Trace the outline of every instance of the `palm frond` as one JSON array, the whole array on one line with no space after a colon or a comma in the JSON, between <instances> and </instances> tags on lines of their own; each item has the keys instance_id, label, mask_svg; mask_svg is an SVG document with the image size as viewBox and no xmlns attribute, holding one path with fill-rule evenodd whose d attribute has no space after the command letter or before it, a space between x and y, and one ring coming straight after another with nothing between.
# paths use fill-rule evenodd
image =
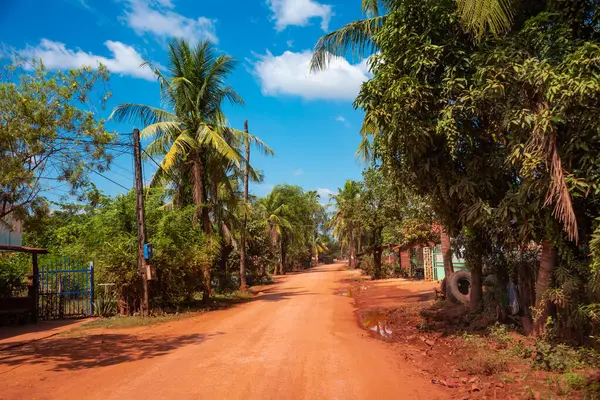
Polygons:
<instances>
[{"instance_id":1,"label":"palm frond","mask_svg":"<svg viewBox=\"0 0 600 400\"><path fill-rule=\"evenodd\" d=\"M356 151L355 152L355 156L364 163L367 164L372 158L372 146L368 135L362 135L362 138Z\"/></svg>"},{"instance_id":2,"label":"palm frond","mask_svg":"<svg viewBox=\"0 0 600 400\"><path fill-rule=\"evenodd\" d=\"M184 131L174 140L173 144L165 155L164 159L161 163L161 168L168 172L175 164L178 158L183 155L187 154L188 151L195 146L194 138L189 135L188 131Z\"/></svg>"},{"instance_id":3,"label":"palm frond","mask_svg":"<svg viewBox=\"0 0 600 400\"><path fill-rule=\"evenodd\" d=\"M373 53L376 48L373 38L383 25L387 16L378 16L352 22L339 29L321 37L315 46L310 65L311 72L317 72L326 69L333 58L337 57L344 57L349 50L353 58L360 59Z\"/></svg>"},{"instance_id":4,"label":"palm frond","mask_svg":"<svg viewBox=\"0 0 600 400\"><path fill-rule=\"evenodd\" d=\"M238 134L242 136L244 140L249 140L254 147L260 151L260 153L266 156L275 156L275 152L266 144L260 139L256 136L239 130L231 129Z\"/></svg>"},{"instance_id":5,"label":"palm frond","mask_svg":"<svg viewBox=\"0 0 600 400\"><path fill-rule=\"evenodd\" d=\"M225 158L234 162L239 166L241 159L241 157L238 151L233 148L224 140L222 135L216 130L207 125L201 125L198 130L196 139L200 145L206 145L212 148Z\"/></svg>"},{"instance_id":6,"label":"palm frond","mask_svg":"<svg viewBox=\"0 0 600 400\"><path fill-rule=\"evenodd\" d=\"M140 132L140 137L145 138L157 138L165 136L169 137L176 136L181 132L181 123L174 121L164 121L162 122L157 122L147 126Z\"/></svg>"},{"instance_id":7,"label":"palm frond","mask_svg":"<svg viewBox=\"0 0 600 400\"><path fill-rule=\"evenodd\" d=\"M510 28L514 14L513 4L511 0L457 0L457 7L463 24L467 30L473 34L476 38L480 38L488 31L495 35L498 35L506 31Z\"/></svg>"},{"instance_id":8,"label":"palm frond","mask_svg":"<svg viewBox=\"0 0 600 400\"><path fill-rule=\"evenodd\" d=\"M556 133L552 123L550 123L551 115L548 104L544 102L542 102L536 113L533 131L531 136L526 146L525 152L535 155L541 159L544 159L549 172L549 177L550 181L544 204L544 206L555 203L553 214L563 225L563 229L567 234L570 240L577 242L579 238L578 231L578 226L574 210L570 193L566 182L565 175L558 149Z\"/></svg>"},{"instance_id":9,"label":"palm frond","mask_svg":"<svg viewBox=\"0 0 600 400\"><path fill-rule=\"evenodd\" d=\"M372 17L383 15L392 8L394 0L362 0L361 8L364 15Z\"/></svg>"},{"instance_id":10,"label":"palm frond","mask_svg":"<svg viewBox=\"0 0 600 400\"><path fill-rule=\"evenodd\" d=\"M177 119L176 115L164 110L155 107L139 104L126 103L118 106L113 110L108 119L120 122L126 122L131 124L140 122L145 127L159 122L176 121Z\"/></svg>"}]
</instances>

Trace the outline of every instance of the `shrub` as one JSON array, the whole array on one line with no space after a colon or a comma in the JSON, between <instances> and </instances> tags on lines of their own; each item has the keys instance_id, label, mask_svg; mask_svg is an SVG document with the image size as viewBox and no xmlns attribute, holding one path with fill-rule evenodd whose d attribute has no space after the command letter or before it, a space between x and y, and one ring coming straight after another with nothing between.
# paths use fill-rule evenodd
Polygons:
<instances>
[{"instance_id":1,"label":"shrub","mask_svg":"<svg viewBox=\"0 0 600 400\"><path fill-rule=\"evenodd\" d=\"M550 371L554 371L561 372L568 371L580 364L579 355L575 349L563 344L553 345L544 341L538 341L536 344L535 356L533 360L534 367Z\"/></svg>"}]
</instances>

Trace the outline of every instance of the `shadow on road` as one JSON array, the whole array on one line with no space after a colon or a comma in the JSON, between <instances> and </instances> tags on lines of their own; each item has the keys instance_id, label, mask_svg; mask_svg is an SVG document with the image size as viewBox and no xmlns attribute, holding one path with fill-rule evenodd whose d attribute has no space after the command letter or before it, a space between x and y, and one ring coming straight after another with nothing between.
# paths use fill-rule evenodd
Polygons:
<instances>
[{"instance_id":1,"label":"shadow on road","mask_svg":"<svg viewBox=\"0 0 600 400\"><path fill-rule=\"evenodd\" d=\"M60 329L67 326L76 325L82 321L79 319L66 319L68 320L46 321L41 321L35 324L4 326L0 327L0 341L25 334L34 334L40 332L47 332Z\"/></svg>"},{"instance_id":2,"label":"shadow on road","mask_svg":"<svg viewBox=\"0 0 600 400\"><path fill-rule=\"evenodd\" d=\"M159 357L184 346L201 343L209 337L217 334L207 335L196 334L168 337L164 336L140 339L136 335L120 334L95 334L87 336L68 338L59 337L46 339L42 342L34 342L23 346L7 349L0 353L0 366L19 366L25 364L33 365L38 364L47 365L52 371L78 370L101 367L150 358Z\"/></svg>"},{"instance_id":3,"label":"shadow on road","mask_svg":"<svg viewBox=\"0 0 600 400\"><path fill-rule=\"evenodd\" d=\"M251 301L270 301L272 302L285 300L297 296L312 295L316 294L308 291L286 291L284 292L266 293L255 298Z\"/></svg>"}]
</instances>

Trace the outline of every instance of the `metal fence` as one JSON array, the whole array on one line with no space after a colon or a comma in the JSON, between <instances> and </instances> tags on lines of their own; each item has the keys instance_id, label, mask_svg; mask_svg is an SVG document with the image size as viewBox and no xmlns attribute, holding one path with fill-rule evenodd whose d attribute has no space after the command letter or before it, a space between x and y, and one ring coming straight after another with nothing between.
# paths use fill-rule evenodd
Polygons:
<instances>
[{"instance_id":1,"label":"metal fence","mask_svg":"<svg viewBox=\"0 0 600 400\"><path fill-rule=\"evenodd\" d=\"M42 262L39 268L38 277L38 298L37 302L38 308L38 317L45 320L92 316L94 312L94 272L93 263L86 263L65 258L52 261Z\"/></svg>"}]
</instances>

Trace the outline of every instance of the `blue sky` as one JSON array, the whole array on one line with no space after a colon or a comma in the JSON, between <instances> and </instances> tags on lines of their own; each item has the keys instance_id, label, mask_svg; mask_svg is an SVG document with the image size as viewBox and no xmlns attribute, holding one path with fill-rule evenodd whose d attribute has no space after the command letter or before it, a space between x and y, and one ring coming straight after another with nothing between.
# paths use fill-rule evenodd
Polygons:
<instances>
[{"instance_id":1,"label":"blue sky","mask_svg":"<svg viewBox=\"0 0 600 400\"><path fill-rule=\"evenodd\" d=\"M244 120L249 120L250 131L268 144L278 154L274 159L255 155L252 160L254 166L265 173L265 182L250 189L254 194L263 196L277 183L298 184L307 189L318 189L324 198L348 179L360 179L362 166L353 155L360 140L359 131L362 114L352 108L352 102L368 73L365 62L360 60L337 60L329 70L315 75L308 72L308 64L312 48L320 36L360 17L360 0L229 0L225 1L191 0L0 0L0 41L5 49L25 56L42 58L47 67L55 69L73 68L83 64L95 66L102 61L111 71L110 89L113 95L101 117L107 117L114 106L124 102L160 105L159 88L148 70L138 68L145 59L160 64L166 64L166 45L173 37L184 37L190 41L209 40L238 61L238 65L229 82L245 99L246 107L225 107L230 126L242 129ZM113 168L106 175L128 188L132 186L131 158L126 155L118 158ZM98 187L110 194L123 193L124 189L97 176L93 178ZM130 132L133 126L108 123L107 128L119 132ZM156 167L150 163L145 163L145 175L149 177Z\"/></svg>"}]
</instances>

